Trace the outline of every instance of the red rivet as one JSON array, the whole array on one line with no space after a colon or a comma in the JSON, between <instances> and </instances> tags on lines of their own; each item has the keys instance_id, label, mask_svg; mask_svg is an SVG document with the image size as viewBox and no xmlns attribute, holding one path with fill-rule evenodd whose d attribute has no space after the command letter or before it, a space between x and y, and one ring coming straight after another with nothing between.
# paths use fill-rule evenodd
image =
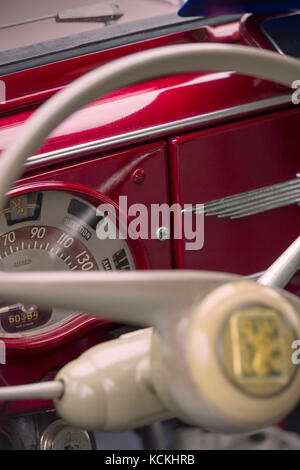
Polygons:
<instances>
[{"instance_id":1,"label":"red rivet","mask_svg":"<svg viewBox=\"0 0 300 470\"><path fill-rule=\"evenodd\" d=\"M144 182L145 178L145 171L142 169L138 169L134 171L133 175L133 179L136 184L138 184Z\"/></svg>"}]
</instances>

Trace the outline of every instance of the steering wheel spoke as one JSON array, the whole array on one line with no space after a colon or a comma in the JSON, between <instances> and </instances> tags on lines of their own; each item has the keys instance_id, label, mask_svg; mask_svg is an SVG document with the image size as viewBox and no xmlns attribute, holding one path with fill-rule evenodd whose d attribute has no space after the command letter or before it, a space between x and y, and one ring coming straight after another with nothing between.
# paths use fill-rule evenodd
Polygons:
<instances>
[{"instance_id":1,"label":"steering wheel spoke","mask_svg":"<svg viewBox=\"0 0 300 470\"><path fill-rule=\"evenodd\" d=\"M25 302L33 301L42 307L56 306L60 308L78 310L98 317L107 318L116 321L144 326L153 326L162 332L172 324L172 318L192 307L195 302L199 302L204 295L222 284L239 278L239 276L222 273L217 273L202 271L167 271L100 272L71 272L48 272L0 273L0 294L2 299L10 301L16 298Z\"/></svg>"}]
</instances>

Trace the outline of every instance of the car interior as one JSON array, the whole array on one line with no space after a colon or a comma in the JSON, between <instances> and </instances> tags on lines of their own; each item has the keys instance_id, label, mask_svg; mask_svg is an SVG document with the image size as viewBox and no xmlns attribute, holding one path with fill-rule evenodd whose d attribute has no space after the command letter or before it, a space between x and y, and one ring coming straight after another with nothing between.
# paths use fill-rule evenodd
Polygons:
<instances>
[{"instance_id":1,"label":"car interior","mask_svg":"<svg viewBox=\"0 0 300 470\"><path fill-rule=\"evenodd\" d=\"M6 0L1 3L0 38L0 324L0 450L300 450L300 168L298 154L298 127L300 120L300 1L234 0L64 0L48 2Z\"/></svg>"}]
</instances>

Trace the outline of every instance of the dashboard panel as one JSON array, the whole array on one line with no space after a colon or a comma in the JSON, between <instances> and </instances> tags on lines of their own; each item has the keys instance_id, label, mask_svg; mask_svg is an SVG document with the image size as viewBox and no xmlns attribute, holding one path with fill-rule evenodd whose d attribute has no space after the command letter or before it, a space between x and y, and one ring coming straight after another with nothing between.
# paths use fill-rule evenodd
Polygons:
<instances>
[{"instance_id":1,"label":"dashboard panel","mask_svg":"<svg viewBox=\"0 0 300 470\"><path fill-rule=\"evenodd\" d=\"M204 205L204 247L199 251L184 250L185 239L175 240L177 264L183 268L215 270L236 273L246 276L251 276L263 271L276 260L279 254L296 239L299 233L299 191L300 187L297 130L299 126L299 110L294 108L232 123L172 138L170 145L170 158L174 201L181 204ZM228 257L228 253L235 254Z\"/></svg>"},{"instance_id":2,"label":"dashboard panel","mask_svg":"<svg viewBox=\"0 0 300 470\"><path fill-rule=\"evenodd\" d=\"M67 269L99 270L118 269L171 269L173 258L171 240L162 242L157 239L137 240L126 239L108 240L98 240L96 232L98 223L109 220L98 216L95 209L102 204L109 204L116 208L117 220L108 223L116 223L119 231L119 195L127 196L128 205L138 201L150 209L151 203L169 203L168 172L167 155L165 142L159 141L154 143L83 159L63 166L35 172L27 172L10 193L6 207L0 217L1 232L0 245L1 266L4 270ZM52 379L64 364L74 359L87 349L107 339L112 338L121 326L106 319L90 317L87 312L42 311L35 305L21 305L17 302L10 306L1 304L0 340L6 343L6 364L0 364L0 385L15 385ZM51 409L54 404L47 400L5 402L0 407L1 416L8 416ZM136 171L142 169L143 180L135 179Z\"/></svg>"}]
</instances>

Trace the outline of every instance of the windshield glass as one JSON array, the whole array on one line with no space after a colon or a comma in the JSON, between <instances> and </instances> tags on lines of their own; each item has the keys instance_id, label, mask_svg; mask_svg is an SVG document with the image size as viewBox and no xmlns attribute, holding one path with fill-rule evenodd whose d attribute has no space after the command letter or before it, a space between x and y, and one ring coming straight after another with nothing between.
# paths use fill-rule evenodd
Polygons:
<instances>
[{"instance_id":1,"label":"windshield glass","mask_svg":"<svg viewBox=\"0 0 300 470\"><path fill-rule=\"evenodd\" d=\"M125 23L157 17L176 13L184 2L180 0L100 0L65 0L52 0L48 2L36 0L1 0L0 31L0 52L43 42L97 29L108 28L103 22L86 22L98 13L106 15L111 11L118 19L108 24L116 24L121 26ZM94 5L96 9L87 9ZM63 19L65 22L56 22Z\"/></svg>"}]
</instances>

